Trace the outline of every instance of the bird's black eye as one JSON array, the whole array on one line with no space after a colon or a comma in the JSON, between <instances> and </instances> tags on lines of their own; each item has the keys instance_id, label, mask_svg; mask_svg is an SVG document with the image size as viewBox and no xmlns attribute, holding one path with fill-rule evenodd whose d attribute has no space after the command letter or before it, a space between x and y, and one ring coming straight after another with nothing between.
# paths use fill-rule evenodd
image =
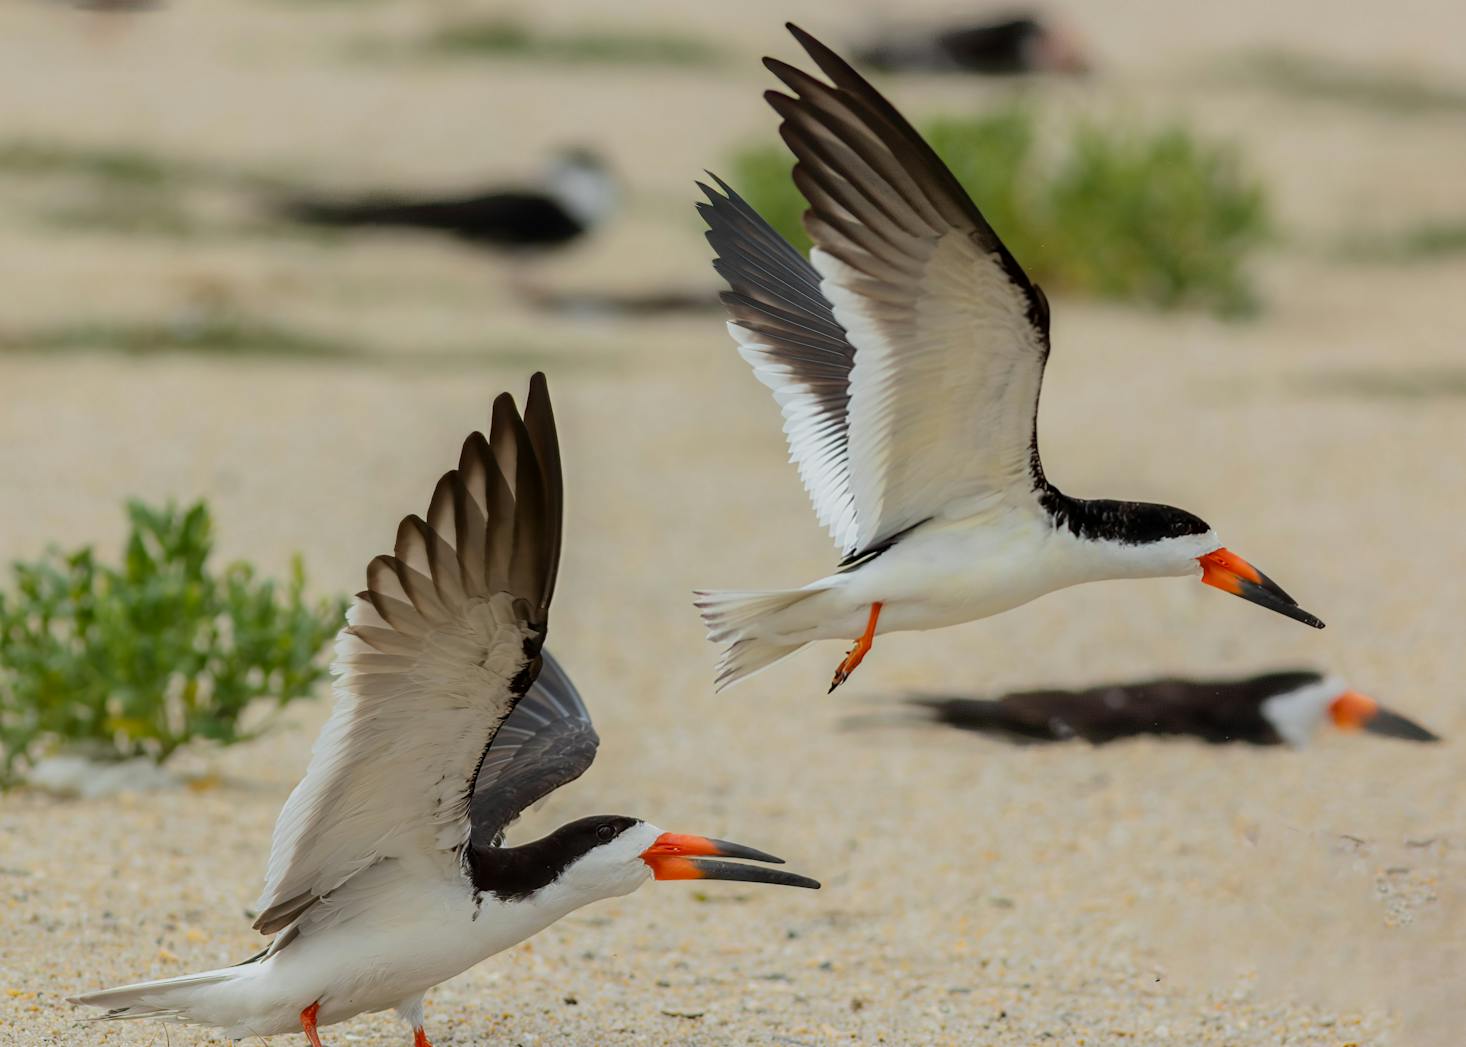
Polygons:
<instances>
[{"instance_id":1,"label":"bird's black eye","mask_svg":"<svg viewBox=\"0 0 1466 1047\"><path fill-rule=\"evenodd\" d=\"M616 836L616 830L610 823L600 824L596 831L599 842L608 842Z\"/></svg>"}]
</instances>

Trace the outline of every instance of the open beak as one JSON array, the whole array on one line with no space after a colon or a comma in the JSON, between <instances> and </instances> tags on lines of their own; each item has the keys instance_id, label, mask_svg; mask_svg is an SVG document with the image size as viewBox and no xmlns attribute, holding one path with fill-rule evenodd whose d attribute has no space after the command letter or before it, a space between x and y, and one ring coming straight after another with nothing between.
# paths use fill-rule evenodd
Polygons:
<instances>
[{"instance_id":1,"label":"open beak","mask_svg":"<svg viewBox=\"0 0 1466 1047\"><path fill-rule=\"evenodd\" d=\"M1372 698L1355 691L1344 691L1330 705L1330 716L1336 726L1346 730L1362 730L1383 736L1421 742L1432 742L1441 740L1437 735L1406 718L1385 708Z\"/></svg>"},{"instance_id":2,"label":"open beak","mask_svg":"<svg viewBox=\"0 0 1466 1047\"><path fill-rule=\"evenodd\" d=\"M657 880L677 880L700 879L739 881L818 889L822 886L813 879L784 871L712 859L717 858L733 858L783 865L783 859L740 844L694 835L664 833L640 855Z\"/></svg>"},{"instance_id":3,"label":"open beak","mask_svg":"<svg viewBox=\"0 0 1466 1047\"><path fill-rule=\"evenodd\" d=\"M1316 628L1323 629L1324 622L1304 610L1277 584L1242 558L1223 548L1197 559L1203 569L1202 582Z\"/></svg>"}]
</instances>

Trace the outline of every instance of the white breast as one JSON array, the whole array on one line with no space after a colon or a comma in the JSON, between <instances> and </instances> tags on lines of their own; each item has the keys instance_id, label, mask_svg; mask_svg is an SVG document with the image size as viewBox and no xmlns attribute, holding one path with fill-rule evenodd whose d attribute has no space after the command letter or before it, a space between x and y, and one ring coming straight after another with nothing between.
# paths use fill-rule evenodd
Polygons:
<instances>
[{"instance_id":1,"label":"white breast","mask_svg":"<svg viewBox=\"0 0 1466 1047\"><path fill-rule=\"evenodd\" d=\"M318 904L319 918L288 946L259 965L258 973L235 992L219 1022L231 1037L298 1032L300 1011L317 1001L322 1005L317 1019L323 1026L364 1013L389 1009L528 938L575 908L575 904L554 891L522 903L507 904L487 894L477 902L464 880L414 875L397 862L384 862L355 879L349 888Z\"/></svg>"},{"instance_id":2,"label":"white breast","mask_svg":"<svg viewBox=\"0 0 1466 1047\"><path fill-rule=\"evenodd\" d=\"M1027 602L1044 593L1075 582L1071 553L1035 513L1011 511L983 518L925 524L853 576L847 592L858 603L867 604L884 596L881 630L932 629L994 615Z\"/></svg>"}]
</instances>

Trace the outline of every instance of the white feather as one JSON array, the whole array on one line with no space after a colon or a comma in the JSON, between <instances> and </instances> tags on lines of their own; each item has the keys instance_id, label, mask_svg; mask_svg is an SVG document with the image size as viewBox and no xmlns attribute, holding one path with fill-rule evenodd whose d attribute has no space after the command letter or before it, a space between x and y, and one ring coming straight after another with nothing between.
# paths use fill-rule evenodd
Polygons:
<instances>
[{"instance_id":1,"label":"white feather","mask_svg":"<svg viewBox=\"0 0 1466 1047\"><path fill-rule=\"evenodd\" d=\"M459 618L439 621L429 634L414 639L417 653L385 655L343 630L336 642L336 706L317 741L306 774L290 796L276 823L264 889L256 906L261 912L305 893L321 897L377 861L427 849L449 852L467 840L467 783L489 737L511 709L510 681L523 665L526 630L515 617L508 593L466 599ZM359 598L349 613L348 624L389 628L370 605Z\"/></svg>"},{"instance_id":2,"label":"white feather","mask_svg":"<svg viewBox=\"0 0 1466 1047\"><path fill-rule=\"evenodd\" d=\"M926 265L913 287L873 287L870 278L816 247L810 260L822 276L822 288L856 352L850 377L849 474L857 524L855 548L866 548L929 518L971 516L994 499L1028 500L1032 489L1029 467L1035 413L1044 362L1044 341L1027 316L1028 302L993 255L980 249L964 231L954 230L922 245Z\"/></svg>"}]
</instances>

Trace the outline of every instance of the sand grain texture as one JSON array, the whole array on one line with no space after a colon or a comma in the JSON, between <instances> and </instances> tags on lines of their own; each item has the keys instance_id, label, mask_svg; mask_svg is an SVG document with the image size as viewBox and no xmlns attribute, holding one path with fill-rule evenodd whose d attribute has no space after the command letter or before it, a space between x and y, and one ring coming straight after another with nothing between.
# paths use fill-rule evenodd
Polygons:
<instances>
[{"instance_id":1,"label":"sand grain texture","mask_svg":"<svg viewBox=\"0 0 1466 1047\"><path fill-rule=\"evenodd\" d=\"M1328 376L1461 366L1466 261L1401 268L1344 264L1284 246L1262 261L1266 314L1247 325L1057 299L1041 434L1051 477L1073 493L1161 499L1195 510L1330 624L1320 634L1184 581L1110 584L1056 594L998 619L935 634L885 638L836 700L822 693L840 650L823 645L719 698L688 590L700 585L794 585L834 562L785 458L774 406L737 357L716 315L647 322L547 317L520 304L507 264L449 244L392 236L327 240L228 225L181 238L54 228L43 216L74 188L0 177L0 252L6 329L175 316L207 304L362 346L367 358L325 359L11 351L0 354L0 559L33 557L50 542L117 544L124 497L211 499L223 554L279 572L299 550L322 590L352 591L403 513L418 511L500 389L522 393L532 366L550 372L568 480L566 551L549 640L588 698L605 744L593 771L531 819L535 828L599 810L765 846L826 883L821 894L670 883L591 907L431 993L428 1027L436 1044L1019 1044L1435 1047L1459 1035L1465 940L1461 659L1466 403L1443 383L1411 398L1331 392ZM628 177L628 215L601 238L532 273L562 289L714 288L690 181L749 139L775 141L758 54L794 54L778 25L787 16L839 37L822 4L743 3L731 23L711 5L641 4L636 20L713 36L731 55L717 71L528 64L375 62L351 54L353 40L423 31L437 6L193 0L115 24L47 3L0 10L1 138L126 145L227 169L273 172L327 187L462 185L492 173L529 173L546 148L575 139L603 146ZM304 703L271 739L222 754L187 754L221 778L218 788L67 802L22 793L0 797L0 1044L163 1044L157 1025L81 1025L63 997L88 988L232 963L259 947L243 911L257 893L273 821L327 709ZM1343 59L1389 58L1459 78L1463 8L1443 2L1349 12L1312 2L1294 5L1067 4L1114 75L1052 90L1056 104L1182 116L1238 139L1273 188L1283 220L1310 235L1465 211L1460 115L1388 116L1199 82L1195 71L1232 49L1276 40ZM1448 737L1434 748L1335 736L1302 753L1142 741L1105 748L1018 749L928 729L842 730L842 718L907 689L1066 685L1169 672L1242 672L1295 663L1327 666ZM916 79L892 85L899 103L927 112L981 103L1000 88ZM396 1020L377 1015L326 1030L327 1044L406 1044ZM542 16L564 26L599 8L574 2ZM251 214L251 194L224 189L228 214ZM172 1029L173 1045L215 1042L203 1031Z\"/></svg>"}]
</instances>

